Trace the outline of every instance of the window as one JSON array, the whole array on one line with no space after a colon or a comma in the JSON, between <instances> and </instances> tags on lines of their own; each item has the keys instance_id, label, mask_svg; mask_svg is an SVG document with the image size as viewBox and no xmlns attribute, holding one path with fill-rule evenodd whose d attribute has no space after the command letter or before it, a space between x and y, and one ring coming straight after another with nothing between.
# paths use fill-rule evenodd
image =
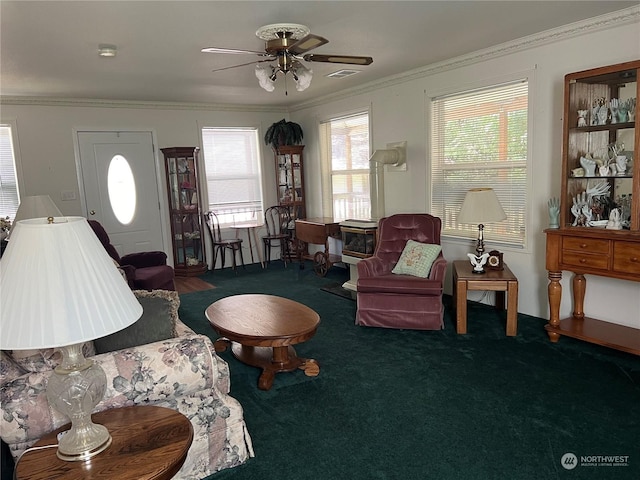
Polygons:
<instances>
[{"instance_id":1,"label":"window","mask_svg":"<svg viewBox=\"0 0 640 480\"><path fill-rule=\"evenodd\" d=\"M20 202L19 195L14 151L11 125L7 124L0 124L0 217L4 218L8 216L12 219L14 218Z\"/></svg>"},{"instance_id":2,"label":"window","mask_svg":"<svg viewBox=\"0 0 640 480\"><path fill-rule=\"evenodd\" d=\"M492 187L496 193L508 218L501 222L485 225L484 234L485 239L516 247L524 247L525 241L528 147L528 81L520 81L432 99L432 123L431 134L432 156L432 213L443 220L442 236L477 238L477 225L459 224L456 218L468 189L479 187Z\"/></svg>"},{"instance_id":3,"label":"window","mask_svg":"<svg viewBox=\"0 0 640 480\"><path fill-rule=\"evenodd\" d=\"M321 124L321 147L323 162L323 196L325 200L323 215L333 217L336 222L347 219L370 219L369 161L369 116L367 112L333 119Z\"/></svg>"},{"instance_id":4,"label":"window","mask_svg":"<svg viewBox=\"0 0 640 480\"><path fill-rule=\"evenodd\" d=\"M219 218L221 226L229 226L245 222L256 221L262 217L263 207L261 187L261 177L257 129L249 128L202 128L203 149L208 195L208 209L216 212Z\"/></svg>"},{"instance_id":5,"label":"window","mask_svg":"<svg viewBox=\"0 0 640 480\"><path fill-rule=\"evenodd\" d=\"M124 225L129 225L133 218L136 210L137 198L136 185L132 170L129 163L125 157L118 154L111 159L108 169L107 178L107 189L109 201L113 212L117 220Z\"/></svg>"}]
</instances>

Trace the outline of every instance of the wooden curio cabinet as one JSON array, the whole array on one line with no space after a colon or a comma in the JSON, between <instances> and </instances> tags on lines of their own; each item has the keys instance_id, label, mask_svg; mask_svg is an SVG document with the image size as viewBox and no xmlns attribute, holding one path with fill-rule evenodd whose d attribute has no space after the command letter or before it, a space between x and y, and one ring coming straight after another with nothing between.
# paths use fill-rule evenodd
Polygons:
<instances>
[{"instance_id":1,"label":"wooden curio cabinet","mask_svg":"<svg viewBox=\"0 0 640 480\"><path fill-rule=\"evenodd\" d=\"M304 145L296 145L294 146L279 146L275 152L275 158L277 190L278 205L288 207L291 215L292 223L297 219L302 219L306 217L305 198L303 156Z\"/></svg>"},{"instance_id":2,"label":"wooden curio cabinet","mask_svg":"<svg viewBox=\"0 0 640 480\"><path fill-rule=\"evenodd\" d=\"M201 205L198 178L198 159L199 147L174 147L161 149L164 155L169 207L175 274L179 276L191 276L203 274L208 269L205 262L200 205Z\"/></svg>"},{"instance_id":3,"label":"wooden curio cabinet","mask_svg":"<svg viewBox=\"0 0 640 480\"><path fill-rule=\"evenodd\" d=\"M550 281L548 288L550 319L545 327L551 340L555 342L564 335L640 355L640 329L628 327L588 317L583 310L586 291L586 274L640 282L640 133L636 127L639 111L637 100L640 95L637 81L640 70L640 60L570 74L565 77L564 92L563 143L559 228L547 229L546 264ZM563 270L572 272L573 312L569 318L559 319L562 290L560 282ZM633 323L634 319L621 319L625 324Z\"/></svg>"}]
</instances>

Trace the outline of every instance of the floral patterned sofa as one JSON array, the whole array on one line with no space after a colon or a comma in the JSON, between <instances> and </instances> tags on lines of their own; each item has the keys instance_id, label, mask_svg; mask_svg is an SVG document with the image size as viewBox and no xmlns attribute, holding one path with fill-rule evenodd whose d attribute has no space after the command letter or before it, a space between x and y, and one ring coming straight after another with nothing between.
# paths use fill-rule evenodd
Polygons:
<instances>
[{"instance_id":1,"label":"floral patterned sofa","mask_svg":"<svg viewBox=\"0 0 640 480\"><path fill-rule=\"evenodd\" d=\"M209 338L193 332L176 317L180 298L174 291L135 292L140 297L152 297L166 300L174 336L163 340L95 355L96 342L85 344L85 354L101 364L107 376L107 391L94 412L131 405L155 405L176 409L190 419L194 430L193 442L185 462L175 479L199 480L215 472L241 464L254 455L251 440L244 421L242 408L238 401L229 396L230 386L228 364L217 355ZM59 363L59 353L50 349L33 352L0 352L0 435L16 461L25 450L45 434L69 422L67 418L49 406L45 392L47 381L52 369Z\"/></svg>"}]
</instances>

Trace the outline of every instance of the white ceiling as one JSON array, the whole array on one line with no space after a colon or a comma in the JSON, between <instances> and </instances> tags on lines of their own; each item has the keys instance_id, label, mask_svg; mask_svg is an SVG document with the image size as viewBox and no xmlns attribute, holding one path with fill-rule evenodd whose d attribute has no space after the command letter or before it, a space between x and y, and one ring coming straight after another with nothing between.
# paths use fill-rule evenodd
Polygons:
<instances>
[{"instance_id":1,"label":"white ceiling","mask_svg":"<svg viewBox=\"0 0 640 480\"><path fill-rule=\"evenodd\" d=\"M245 104L271 106L288 106L512 40L599 15L638 5L637 1L238 1L19 1L1 0L0 8L0 94L10 96L34 96L146 101ZM292 80L288 79L288 96L284 90L284 79L279 77L275 91L270 93L260 88L251 65L219 72L214 69L260 59L252 56L200 53L201 48L209 46L262 51L264 43L254 35L259 26L281 22L306 24L314 33L330 41L312 52L372 56L373 65L357 67L362 72L344 79L325 78L328 73L353 66L308 62L315 74L309 89L298 93ZM99 58L97 48L100 43L116 44L119 49L116 58Z\"/></svg>"}]
</instances>

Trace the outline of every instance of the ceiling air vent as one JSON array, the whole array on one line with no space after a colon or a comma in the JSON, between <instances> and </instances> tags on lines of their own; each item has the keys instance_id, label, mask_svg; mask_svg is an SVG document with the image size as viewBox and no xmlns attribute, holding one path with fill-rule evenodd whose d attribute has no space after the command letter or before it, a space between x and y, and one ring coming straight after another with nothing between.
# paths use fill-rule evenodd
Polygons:
<instances>
[{"instance_id":1,"label":"ceiling air vent","mask_svg":"<svg viewBox=\"0 0 640 480\"><path fill-rule=\"evenodd\" d=\"M360 73L360 70L347 69L343 69L326 75L326 77L333 78L343 78Z\"/></svg>"}]
</instances>

